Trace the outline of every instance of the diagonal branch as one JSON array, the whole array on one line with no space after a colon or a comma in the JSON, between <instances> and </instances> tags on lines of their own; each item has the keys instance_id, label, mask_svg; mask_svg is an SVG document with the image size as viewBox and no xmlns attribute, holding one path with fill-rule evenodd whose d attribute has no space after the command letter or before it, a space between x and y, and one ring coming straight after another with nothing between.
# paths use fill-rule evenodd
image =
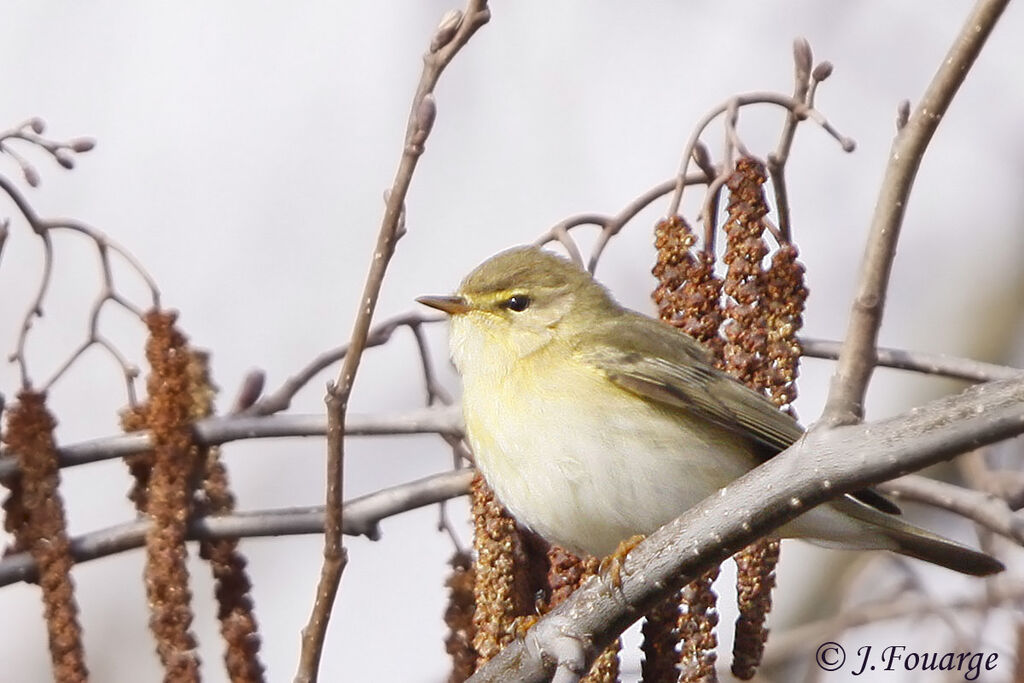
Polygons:
<instances>
[{"instance_id":1,"label":"diagonal branch","mask_svg":"<svg viewBox=\"0 0 1024 683\"><path fill-rule=\"evenodd\" d=\"M916 174L928 145L941 120L1009 0L979 0L972 11L923 96L904 127L899 130L894 141L876 205L865 253L862 260L859 285L851 310L848 329L822 418L823 423L833 425L852 424L863 419L865 392L876 362L876 348L888 284L905 209Z\"/></svg>"},{"instance_id":2,"label":"diagonal branch","mask_svg":"<svg viewBox=\"0 0 1024 683\"><path fill-rule=\"evenodd\" d=\"M615 588L608 573L593 578L564 603L540 620L522 640L515 641L469 680L476 682L508 680L527 681L575 680L602 649L659 600L750 543L821 502L952 457L975 448L1024 433L1024 376L971 387L960 394L940 399L893 418L873 423L810 431L792 447L758 467L654 533L625 558L620 588Z\"/></svg>"}]
</instances>

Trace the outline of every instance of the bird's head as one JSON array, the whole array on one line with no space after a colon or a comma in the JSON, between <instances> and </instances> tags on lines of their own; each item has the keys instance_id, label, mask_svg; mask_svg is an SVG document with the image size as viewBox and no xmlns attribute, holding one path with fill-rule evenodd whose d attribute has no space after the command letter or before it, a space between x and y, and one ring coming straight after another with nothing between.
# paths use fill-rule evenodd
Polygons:
<instances>
[{"instance_id":1,"label":"bird's head","mask_svg":"<svg viewBox=\"0 0 1024 683\"><path fill-rule=\"evenodd\" d=\"M417 301L448 313L452 318L451 341L452 357L463 376L490 370L500 373L508 371L515 362L555 341L571 342L576 335L596 322L620 309L605 289L588 273L566 259L532 246L514 248L492 257L473 270L463 281L454 296L421 296Z\"/></svg>"}]
</instances>

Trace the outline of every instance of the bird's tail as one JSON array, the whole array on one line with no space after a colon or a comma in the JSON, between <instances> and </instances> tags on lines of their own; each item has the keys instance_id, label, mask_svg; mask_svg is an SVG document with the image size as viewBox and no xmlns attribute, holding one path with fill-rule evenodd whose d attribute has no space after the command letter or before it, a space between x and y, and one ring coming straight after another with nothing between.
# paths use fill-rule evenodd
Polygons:
<instances>
[{"instance_id":1,"label":"bird's tail","mask_svg":"<svg viewBox=\"0 0 1024 683\"><path fill-rule=\"evenodd\" d=\"M889 549L901 554L941 566L965 574L977 576L987 576L1004 570L1005 566L995 558L923 529L907 523L895 516L883 513L852 500L847 499L840 501L835 501L845 513L869 524L882 534L892 545Z\"/></svg>"}]
</instances>

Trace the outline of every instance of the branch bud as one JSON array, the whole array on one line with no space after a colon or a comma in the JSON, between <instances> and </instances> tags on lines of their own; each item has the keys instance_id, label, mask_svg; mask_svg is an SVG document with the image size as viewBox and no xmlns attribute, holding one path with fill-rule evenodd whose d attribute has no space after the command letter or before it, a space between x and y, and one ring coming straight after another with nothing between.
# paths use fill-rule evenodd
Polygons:
<instances>
[{"instance_id":1,"label":"branch bud","mask_svg":"<svg viewBox=\"0 0 1024 683\"><path fill-rule=\"evenodd\" d=\"M801 83L805 83L810 75L813 58L811 48L808 41L803 37L797 37L793 43L793 54L797 81Z\"/></svg>"},{"instance_id":2,"label":"branch bud","mask_svg":"<svg viewBox=\"0 0 1024 683\"><path fill-rule=\"evenodd\" d=\"M54 157L60 165L66 169L73 169L75 164L73 157L64 149L58 149L53 152Z\"/></svg>"},{"instance_id":3,"label":"branch bud","mask_svg":"<svg viewBox=\"0 0 1024 683\"><path fill-rule=\"evenodd\" d=\"M436 117L436 101L432 93L427 93L419 103L415 109L413 131L409 143L410 147L417 153L421 153L423 145L430 133Z\"/></svg>"},{"instance_id":4,"label":"branch bud","mask_svg":"<svg viewBox=\"0 0 1024 683\"><path fill-rule=\"evenodd\" d=\"M88 138L77 138L68 142L68 147L73 151L77 153L82 153L90 151L94 148L96 143L94 139Z\"/></svg>"},{"instance_id":5,"label":"branch bud","mask_svg":"<svg viewBox=\"0 0 1024 683\"><path fill-rule=\"evenodd\" d=\"M28 185L34 188L39 186L40 180L40 176L34 167L26 163L21 166L24 178Z\"/></svg>"},{"instance_id":6,"label":"branch bud","mask_svg":"<svg viewBox=\"0 0 1024 683\"><path fill-rule=\"evenodd\" d=\"M909 120L911 106L909 100L904 100L899 103L897 110L896 125L897 132L901 130L905 127Z\"/></svg>"},{"instance_id":7,"label":"branch bud","mask_svg":"<svg viewBox=\"0 0 1024 683\"><path fill-rule=\"evenodd\" d=\"M458 31L462 23L464 16L463 11L456 9L450 9L444 16L438 26L429 48L430 53L435 53L449 43L454 37Z\"/></svg>"},{"instance_id":8,"label":"branch bud","mask_svg":"<svg viewBox=\"0 0 1024 683\"><path fill-rule=\"evenodd\" d=\"M815 66L812 75L814 81L821 82L827 79L832 73L834 68L832 63L828 61L824 61Z\"/></svg>"}]
</instances>

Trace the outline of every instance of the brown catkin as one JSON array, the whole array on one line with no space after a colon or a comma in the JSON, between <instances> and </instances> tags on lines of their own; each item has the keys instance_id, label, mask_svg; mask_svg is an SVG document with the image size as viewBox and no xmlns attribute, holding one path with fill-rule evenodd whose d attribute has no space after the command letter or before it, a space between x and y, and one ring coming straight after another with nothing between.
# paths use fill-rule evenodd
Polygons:
<instances>
[{"instance_id":1,"label":"brown catkin","mask_svg":"<svg viewBox=\"0 0 1024 683\"><path fill-rule=\"evenodd\" d=\"M723 368L736 378L755 388L763 388L765 361L763 354L766 349L768 335L760 304L766 289L766 280L761 263L768 252L768 247L762 237L765 227L763 220L768 211L762 187L767 177L762 164L754 159L741 159L727 183L730 193L727 210L729 217L724 226L728 244L723 259L727 267L723 290L727 298L725 305Z\"/></svg>"},{"instance_id":2,"label":"brown catkin","mask_svg":"<svg viewBox=\"0 0 1024 683\"><path fill-rule=\"evenodd\" d=\"M692 230L682 217L676 216L659 222L655 229L655 245L657 249L657 262L652 272L658 279L658 285L652 296L658 307L660 318L679 328L703 344L715 355L720 355L722 342L719 331L722 321L721 300L722 280L714 274L714 256L706 251L693 249L696 239Z\"/></svg>"},{"instance_id":3,"label":"brown catkin","mask_svg":"<svg viewBox=\"0 0 1024 683\"><path fill-rule=\"evenodd\" d=\"M11 496L5 506L5 527L15 535L15 547L30 552L38 567L38 582L42 591L54 680L74 682L87 680L88 674L85 664L81 630L70 571L73 565L62 500L59 493L60 478L57 451L52 433L57 423L45 405L45 394L24 390L18 397L18 403L7 412L7 428L2 439L17 456L19 469Z\"/></svg>"},{"instance_id":4,"label":"brown catkin","mask_svg":"<svg viewBox=\"0 0 1024 683\"><path fill-rule=\"evenodd\" d=\"M653 295L661 319L677 327L699 341L717 358L721 359L724 341L720 333L723 320L722 299L723 280L714 273L714 254L704 250L695 250L696 236L682 217L676 216L659 222L655 229L655 245L657 249L657 262L652 272L659 280ZM683 670L687 681L713 680L716 638L714 630L719 618L715 609L717 597L710 587L711 581L698 581L669 598L647 615L643 628L642 680L648 683L677 680ZM679 668L684 655L690 663L685 669ZM679 643L687 634L697 634L688 642Z\"/></svg>"},{"instance_id":5,"label":"brown catkin","mask_svg":"<svg viewBox=\"0 0 1024 683\"><path fill-rule=\"evenodd\" d=\"M474 673L477 655L473 642L475 630L473 622L475 608L474 601L474 591L475 575L471 556L465 552L457 552L449 561L452 571L446 581L446 585L449 590L449 597L444 619L449 631L445 641L446 650L452 659L452 670L448 679L448 683L462 683Z\"/></svg>"},{"instance_id":6,"label":"brown catkin","mask_svg":"<svg viewBox=\"0 0 1024 683\"><path fill-rule=\"evenodd\" d=\"M717 679L716 665L718 640L715 631L719 620L716 604L716 596L711 587L719 572L717 566L682 589L683 596L682 603L684 610L677 625L682 643L679 659L681 674L680 681L684 683L714 683Z\"/></svg>"},{"instance_id":7,"label":"brown catkin","mask_svg":"<svg viewBox=\"0 0 1024 683\"><path fill-rule=\"evenodd\" d=\"M549 598L547 604L547 609L552 609L563 602L578 588L586 573L586 565L579 557L559 546L551 546L547 553L549 568L547 580L549 591Z\"/></svg>"},{"instance_id":8,"label":"brown catkin","mask_svg":"<svg viewBox=\"0 0 1024 683\"><path fill-rule=\"evenodd\" d=\"M728 183L730 198L728 208L729 218L725 226L727 245L724 259L728 266L724 288L727 295L723 368L752 388L766 393L776 405L792 414L791 402L796 398L795 382L800 349L795 333L800 329L807 292L803 279L803 266L796 261L797 251L792 244L783 244L776 251L766 272L762 263L769 250L763 237L768 209L763 190L766 176L763 164L755 159L741 159ZM735 627L732 673L741 680L752 679L761 660L768 634L765 622L771 607L771 592L775 585L775 568L778 562L780 545L778 540L762 539L736 555L738 604L739 614Z\"/></svg>"},{"instance_id":9,"label":"brown catkin","mask_svg":"<svg viewBox=\"0 0 1024 683\"><path fill-rule=\"evenodd\" d=\"M516 576L516 556L520 553L515 522L495 498L482 476L478 474L472 482L472 515L474 522L474 547L476 554L474 593L475 610L473 617L474 631L473 646L478 655L477 667L488 661L514 638L516 631L516 618L524 613L523 605L519 603L519 593Z\"/></svg>"},{"instance_id":10,"label":"brown catkin","mask_svg":"<svg viewBox=\"0 0 1024 683\"><path fill-rule=\"evenodd\" d=\"M750 680L755 674L761 660L768 634L765 624L766 618L772 607L771 592L776 583L775 570L779 558L780 542L776 539L763 539L746 548L735 556L737 568L737 602L739 613L735 626L733 651L732 674L741 680Z\"/></svg>"},{"instance_id":11,"label":"brown catkin","mask_svg":"<svg viewBox=\"0 0 1024 683\"><path fill-rule=\"evenodd\" d=\"M802 351L797 335L802 326L803 320L802 316L808 294L804 279L804 266L797 260L798 250L794 244L784 244L774 253L766 278L765 314L768 331L767 357L770 371L767 388L774 403L792 414L791 405L797 396L796 385L799 359Z\"/></svg>"},{"instance_id":12,"label":"brown catkin","mask_svg":"<svg viewBox=\"0 0 1024 683\"><path fill-rule=\"evenodd\" d=\"M663 601L654 609L647 613L642 629L643 639L642 643L641 680L650 683L658 681L677 681L680 675L678 646L680 639L678 625L682 613L681 602L684 594L680 591Z\"/></svg>"},{"instance_id":13,"label":"brown catkin","mask_svg":"<svg viewBox=\"0 0 1024 683\"><path fill-rule=\"evenodd\" d=\"M165 669L164 681L199 681L199 665L195 639L190 629L193 617L188 579L186 537L194 484L199 465L191 437L193 402L189 374L190 353L185 338L175 327L176 313L153 311L144 316L150 335L146 345L146 355L152 370L147 382L148 398L146 421L154 446L145 497L146 512L152 522L147 531L145 581L150 610L150 627L157 642L157 652Z\"/></svg>"},{"instance_id":14,"label":"brown catkin","mask_svg":"<svg viewBox=\"0 0 1024 683\"><path fill-rule=\"evenodd\" d=\"M804 268L796 259L798 252L794 244L784 244L778 248L764 277L764 291L761 299L764 325L767 329L766 347L763 351L766 361L761 385L755 388L767 389L774 404L794 416L792 404L796 397L796 381L801 350L796 334L802 325L802 315L808 292L804 282ZM779 559L780 543L777 539L763 539L736 555L739 616L735 627L732 672L738 679L747 680L753 678L762 657L768 634L765 622L771 607L771 592L776 584L775 569Z\"/></svg>"},{"instance_id":15,"label":"brown catkin","mask_svg":"<svg viewBox=\"0 0 1024 683\"><path fill-rule=\"evenodd\" d=\"M228 678L234 683L248 683L264 680L264 670L258 656L260 641L251 595L252 586L246 570L247 561L238 549L238 539L203 539L199 545L199 556L209 562L214 579L221 634L225 642L224 660ZM232 513L235 508L235 499L229 487L227 470L220 458L220 448L193 445L196 460L202 467L202 487L195 493L194 512L205 516ZM207 354L191 350L188 369L191 403L191 419L198 420L213 414L214 408L213 402L216 391L209 376Z\"/></svg>"},{"instance_id":16,"label":"brown catkin","mask_svg":"<svg viewBox=\"0 0 1024 683\"><path fill-rule=\"evenodd\" d=\"M9 490L3 502L2 507L4 514L4 530L13 538L4 551L4 555L22 552L27 549L22 532L28 526L28 511L25 507L21 472L16 470L0 480L0 484Z\"/></svg>"},{"instance_id":17,"label":"brown catkin","mask_svg":"<svg viewBox=\"0 0 1024 683\"><path fill-rule=\"evenodd\" d=\"M133 480L133 484L127 495L139 512L146 513L148 502L147 490L154 459L154 451L147 451L124 458ZM146 404L129 407L121 413L120 418L122 428L126 433L142 431L147 428L148 412Z\"/></svg>"},{"instance_id":18,"label":"brown catkin","mask_svg":"<svg viewBox=\"0 0 1024 683\"><path fill-rule=\"evenodd\" d=\"M620 666L619 654L621 647L621 639L618 639L610 645L596 658L587 675L580 679L580 683L614 683L619 680Z\"/></svg>"}]
</instances>

